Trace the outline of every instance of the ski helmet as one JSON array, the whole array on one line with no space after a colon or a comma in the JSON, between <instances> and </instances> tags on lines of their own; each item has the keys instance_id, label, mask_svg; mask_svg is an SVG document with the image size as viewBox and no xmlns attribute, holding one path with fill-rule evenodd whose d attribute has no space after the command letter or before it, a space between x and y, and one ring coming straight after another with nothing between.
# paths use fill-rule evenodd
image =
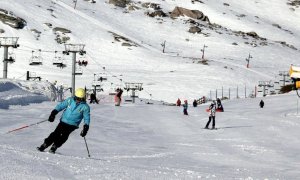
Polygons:
<instances>
[{"instance_id":1,"label":"ski helmet","mask_svg":"<svg viewBox=\"0 0 300 180\"><path fill-rule=\"evenodd\" d=\"M75 96L79 98L85 98L85 90L82 88L78 88L75 92Z\"/></svg>"}]
</instances>

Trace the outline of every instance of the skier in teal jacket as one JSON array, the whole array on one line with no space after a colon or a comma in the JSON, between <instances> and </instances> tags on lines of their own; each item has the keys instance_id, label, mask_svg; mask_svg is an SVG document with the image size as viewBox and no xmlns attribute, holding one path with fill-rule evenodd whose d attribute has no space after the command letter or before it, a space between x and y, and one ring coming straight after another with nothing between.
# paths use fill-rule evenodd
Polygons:
<instances>
[{"instance_id":1,"label":"skier in teal jacket","mask_svg":"<svg viewBox=\"0 0 300 180\"><path fill-rule=\"evenodd\" d=\"M56 116L60 111L64 110L59 123L54 131L45 139L43 144L39 147L36 148L40 151L43 151L52 144L52 146L49 151L49 152L53 153L61 146L66 142L69 136L74 130L78 128L83 118L84 120L84 124L83 129L80 134L83 137L85 137L89 128L90 120L90 108L85 100L85 89L80 88L75 91L75 96L67 98L67 99L56 106L49 116L48 121L53 122Z\"/></svg>"}]
</instances>

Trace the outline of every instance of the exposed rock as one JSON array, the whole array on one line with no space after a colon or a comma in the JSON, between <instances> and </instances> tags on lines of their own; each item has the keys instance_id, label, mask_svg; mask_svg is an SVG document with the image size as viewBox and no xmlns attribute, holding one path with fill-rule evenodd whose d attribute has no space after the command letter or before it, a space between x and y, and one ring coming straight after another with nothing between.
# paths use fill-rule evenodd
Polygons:
<instances>
[{"instance_id":1,"label":"exposed rock","mask_svg":"<svg viewBox=\"0 0 300 180\"><path fill-rule=\"evenodd\" d=\"M137 46L135 47L139 46L138 44L124 37L113 32L109 31L109 33L110 33L114 36L114 40L118 42L122 42L122 46Z\"/></svg>"},{"instance_id":2,"label":"exposed rock","mask_svg":"<svg viewBox=\"0 0 300 180\"><path fill-rule=\"evenodd\" d=\"M133 5L129 5L128 8L129 11L132 11L140 9L140 7Z\"/></svg>"},{"instance_id":3,"label":"exposed rock","mask_svg":"<svg viewBox=\"0 0 300 180\"><path fill-rule=\"evenodd\" d=\"M253 32L248 32L245 34L254 38L258 39L259 37L256 32L252 31Z\"/></svg>"},{"instance_id":4,"label":"exposed rock","mask_svg":"<svg viewBox=\"0 0 300 180\"><path fill-rule=\"evenodd\" d=\"M119 7L125 8L127 4L128 5L131 1L129 0L109 0L109 4L112 4Z\"/></svg>"},{"instance_id":5,"label":"exposed rock","mask_svg":"<svg viewBox=\"0 0 300 180\"><path fill-rule=\"evenodd\" d=\"M171 13L170 17L172 18L176 18L180 16L187 16L194 19L205 21L209 23L210 23L209 18L202 13L201 11L197 10L190 10L185 8L179 7L175 7L173 11Z\"/></svg>"},{"instance_id":6,"label":"exposed rock","mask_svg":"<svg viewBox=\"0 0 300 180\"><path fill-rule=\"evenodd\" d=\"M47 27L52 28L52 24L50 23L44 23Z\"/></svg>"},{"instance_id":7,"label":"exposed rock","mask_svg":"<svg viewBox=\"0 0 300 180\"><path fill-rule=\"evenodd\" d=\"M0 33L5 33L5 30L1 29L0 28Z\"/></svg>"},{"instance_id":8,"label":"exposed rock","mask_svg":"<svg viewBox=\"0 0 300 180\"><path fill-rule=\"evenodd\" d=\"M147 2L148 3L142 3L142 7L147 8L153 8L155 10L160 10L161 9L159 4Z\"/></svg>"},{"instance_id":9,"label":"exposed rock","mask_svg":"<svg viewBox=\"0 0 300 180\"><path fill-rule=\"evenodd\" d=\"M165 17L168 15L161 10L156 10L158 11L150 12L152 13L148 12L145 14L151 17L156 17L157 16L161 17Z\"/></svg>"},{"instance_id":10,"label":"exposed rock","mask_svg":"<svg viewBox=\"0 0 300 180\"><path fill-rule=\"evenodd\" d=\"M4 22L3 23L8 25L14 28L19 29L23 29L27 24L27 22L23 19L14 15L12 12L9 12L3 9L0 9L0 21Z\"/></svg>"},{"instance_id":11,"label":"exposed rock","mask_svg":"<svg viewBox=\"0 0 300 180\"><path fill-rule=\"evenodd\" d=\"M197 33L201 33L201 29L200 28L196 26L191 26L193 27L190 27L189 32L191 33L195 33L193 34Z\"/></svg>"},{"instance_id":12,"label":"exposed rock","mask_svg":"<svg viewBox=\"0 0 300 180\"><path fill-rule=\"evenodd\" d=\"M300 0L288 0L291 1L287 3L288 5L295 6L300 6Z\"/></svg>"},{"instance_id":13,"label":"exposed rock","mask_svg":"<svg viewBox=\"0 0 300 180\"><path fill-rule=\"evenodd\" d=\"M53 32L55 33L59 32L64 33L71 33L71 31L67 29L59 27L55 27L54 29L53 27Z\"/></svg>"}]
</instances>

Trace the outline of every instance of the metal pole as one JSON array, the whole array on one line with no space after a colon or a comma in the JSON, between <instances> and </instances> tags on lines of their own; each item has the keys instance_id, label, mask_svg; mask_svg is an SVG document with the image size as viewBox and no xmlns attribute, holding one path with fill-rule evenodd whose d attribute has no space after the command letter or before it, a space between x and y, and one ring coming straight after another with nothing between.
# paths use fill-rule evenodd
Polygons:
<instances>
[{"instance_id":1,"label":"metal pole","mask_svg":"<svg viewBox=\"0 0 300 180\"><path fill-rule=\"evenodd\" d=\"M237 87L237 100L238 98L238 85Z\"/></svg>"},{"instance_id":2,"label":"metal pole","mask_svg":"<svg viewBox=\"0 0 300 180\"><path fill-rule=\"evenodd\" d=\"M90 156L90 155L88 147L85 136L84 138L85 144L87 149L88 155L89 158Z\"/></svg>"},{"instance_id":3,"label":"metal pole","mask_svg":"<svg viewBox=\"0 0 300 180\"><path fill-rule=\"evenodd\" d=\"M75 77L76 63L76 54L77 53L73 52L73 56L72 67L72 96L76 95L75 94Z\"/></svg>"},{"instance_id":4,"label":"metal pole","mask_svg":"<svg viewBox=\"0 0 300 180\"><path fill-rule=\"evenodd\" d=\"M135 90L132 90L132 93L133 103L135 103Z\"/></svg>"},{"instance_id":5,"label":"metal pole","mask_svg":"<svg viewBox=\"0 0 300 180\"><path fill-rule=\"evenodd\" d=\"M299 102L299 98L297 98L297 114L298 116L298 112Z\"/></svg>"},{"instance_id":6,"label":"metal pole","mask_svg":"<svg viewBox=\"0 0 300 180\"><path fill-rule=\"evenodd\" d=\"M216 100L217 98L217 88L216 90Z\"/></svg>"},{"instance_id":7,"label":"metal pole","mask_svg":"<svg viewBox=\"0 0 300 180\"><path fill-rule=\"evenodd\" d=\"M223 85L222 88L222 100L224 98L223 93Z\"/></svg>"},{"instance_id":8,"label":"metal pole","mask_svg":"<svg viewBox=\"0 0 300 180\"><path fill-rule=\"evenodd\" d=\"M245 98L247 98L246 93L246 83L245 86Z\"/></svg>"},{"instance_id":9,"label":"metal pole","mask_svg":"<svg viewBox=\"0 0 300 180\"><path fill-rule=\"evenodd\" d=\"M3 78L6 79L7 79L7 73L8 69L7 71L8 65L8 60L7 62L8 56L8 46L4 46L4 53L3 68Z\"/></svg>"}]
</instances>

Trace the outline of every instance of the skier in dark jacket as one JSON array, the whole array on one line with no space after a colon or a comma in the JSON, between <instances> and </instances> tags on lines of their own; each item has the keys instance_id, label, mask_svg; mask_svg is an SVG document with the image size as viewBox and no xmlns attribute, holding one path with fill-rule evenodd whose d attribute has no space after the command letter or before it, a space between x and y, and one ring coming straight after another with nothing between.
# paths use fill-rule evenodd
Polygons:
<instances>
[{"instance_id":1,"label":"skier in dark jacket","mask_svg":"<svg viewBox=\"0 0 300 180\"><path fill-rule=\"evenodd\" d=\"M95 94L93 93L91 93L90 96L90 103L94 103L92 104L97 103L98 104L99 103L97 99Z\"/></svg>"},{"instance_id":2,"label":"skier in dark jacket","mask_svg":"<svg viewBox=\"0 0 300 180\"><path fill-rule=\"evenodd\" d=\"M83 129L80 134L83 137L85 137L88 131L90 122L90 108L85 100L85 89L80 88L75 91L75 96L67 98L66 100L58 104L55 108L51 113L47 121L53 122L56 116L60 111L64 110L59 123L54 131L45 139L43 144L39 147L36 148L40 151L44 151L48 147L52 145L49 152L53 153L61 146L66 142L69 136L74 130L78 128L83 118L84 120L84 124Z\"/></svg>"},{"instance_id":3,"label":"skier in dark jacket","mask_svg":"<svg viewBox=\"0 0 300 180\"><path fill-rule=\"evenodd\" d=\"M264 106L264 101L262 99L259 104L262 109Z\"/></svg>"},{"instance_id":4,"label":"skier in dark jacket","mask_svg":"<svg viewBox=\"0 0 300 180\"><path fill-rule=\"evenodd\" d=\"M193 103L193 107L197 107L198 104L196 100L194 100Z\"/></svg>"},{"instance_id":5,"label":"skier in dark jacket","mask_svg":"<svg viewBox=\"0 0 300 180\"><path fill-rule=\"evenodd\" d=\"M220 99L218 97L217 99L217 106L216 110L219 112L224 112L224 109Z\"/></svg>"}]
</instances>

